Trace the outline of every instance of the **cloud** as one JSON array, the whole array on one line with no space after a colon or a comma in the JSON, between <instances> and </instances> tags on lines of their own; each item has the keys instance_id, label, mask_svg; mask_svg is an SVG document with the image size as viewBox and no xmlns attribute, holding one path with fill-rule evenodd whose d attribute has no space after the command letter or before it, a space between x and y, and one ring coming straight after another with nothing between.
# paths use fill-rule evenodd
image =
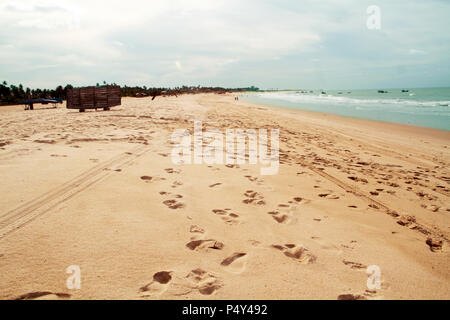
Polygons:
<instances>
[{"instance_id":1,"label":"cloud","mask_svg":"<svg viewBox=\"0 0 450 320\"><path fill-rule=\"evenodd\" d=\"M119 47L123 47L124 45L122 42L118 41L112 41L112 44Z\"/></svg>"},{"instance_id":2,"label":"cloud","mask_svg":"<svg viewBox=\"0 0 450 320\"><path fill-rule=\"evenodd\" d=\"M420 54L418 55L426 54L426 52L422 50L415 49L411 49L407 52L409 52L409 54L413 55Z\"/></svg>"},{"instance_id":3,"label":"cloud","mask_svg":"<svg viewBox=\"0 0 450 320\"><path fill-rule=\"evenodd\" d=\"M79 21L78 12L75 6L72 5L63 1L39 0L41 1L28 1L7 1L0 6L0 10L2 18L11 22L13 26L25 28L51 30L49 29L65 28L72 29L78 27Z\"/></svg>"},{"instance_id":4,"label":"cloud","mask_svg":"<svg viewBox=\"0 0 450 320\"><path fill-rule=\"evenodd\" d=\"M381 0L376 4L381 8L382 30L367 30L366 23L368 2L355 0L342 0L338 5L332 1L247 0L210 1L196 0L140 1L40 0L7 1L0 4L0 70L6 80L20 82L32 86L40 86L43 81L56 85L64 81L83 86L105 80L118 83L173 86L187 84L213 84L227 86L257 85L261 87L314 87L367 85L374 86L391 77L393 70L399 66L411 70L422 70L418 63L429 65L431 69L438 65L443 66L439 72L448 72L449 61L448 54L450 40L445 31L449 28L448 16L450 5L441 1L412 1L408 6ZM358 75L363 75L373 80L362 79Z\"/></svg>"},{"instance_id":5,"label":"cloud","mask_svg":"<svg viewBox=\"0 0 450 320\"><path fill-rule=\"evenodd\" d=\"M3 10L21 13L41 12L46 13L57 12L59 13L68 11L67 7L55 1L44 1L40 0L42 1L27 2L9 1L5 3L1 6Z\"/></svg>"}]
</instances>

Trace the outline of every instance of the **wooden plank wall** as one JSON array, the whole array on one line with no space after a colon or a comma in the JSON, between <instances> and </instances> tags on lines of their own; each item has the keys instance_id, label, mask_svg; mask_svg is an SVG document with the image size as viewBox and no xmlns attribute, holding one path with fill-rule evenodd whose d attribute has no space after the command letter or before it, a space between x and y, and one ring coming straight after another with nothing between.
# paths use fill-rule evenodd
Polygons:
<instances>
[{"instance_id":1,"label":"wooden plank wall","mask_svg":"<svg viewBox=\"0 0 450 320\"><path fill-rule=\"evenodd\" d=\"M90 109L95 108L95 87L86 87L84 88L80 88L80 108L86 109Z\"/></svg>"},{"instance_id":2,"label":"wooden plank wall","mask_svg":"<svg viewBox=\"0 0 450 320\"><path fill-rule=\"evenodd\" d=\"M80 107L80 90L78 89L68 89L67 92L67 108L79 109Z\"/></svg>"},{"instance_id":3,"label":"wooden plank wall","mask_svg":"<svg viewBox=\"0 0 450 320\"><path fill-rule=\"evenodd\" d=\"M108 107L108 88L106 87L96 87L95 90L94 103L96 107L100 108L104 108Z\"/></svg>"},{"instance_id":4,"label":"wooden plank wall","mask_svg":"<svg viewBox=\"0 0 450 320\"><path fill-rule=\"evenodd\" d=\"M87 87L68 89L67 92L67 109L82 109L105 108L114 106L121 105L121 95L120 86L106 86L96 87L90 86L92 87Z\"/></svg>"},{"instance_id":5,"label":"wooden plank wall","mask_svg":"<svg viewBox=\"0 0 450 320\"><path fill-rule=\"evenodd\" d=\"M108 106L112 107L113 106L121 105L121 91L120 86L108 86Z\"/></svg>"}]
</instances>

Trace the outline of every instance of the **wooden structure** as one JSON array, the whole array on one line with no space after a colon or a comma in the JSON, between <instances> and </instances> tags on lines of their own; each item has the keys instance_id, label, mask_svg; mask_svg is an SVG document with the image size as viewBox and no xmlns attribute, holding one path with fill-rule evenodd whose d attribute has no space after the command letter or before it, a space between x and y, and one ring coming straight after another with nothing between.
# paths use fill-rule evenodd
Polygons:
<instances>
[{"instance_id":1,"label":"wooden structure","mask_svg":"<svg viewBox=\"0 0 450 320\"><path fill-rule=\"evenodd\" d=\"M56 104L58 103L62 103L62 99L60 98L52 98L46 99L40 98L38 99L29 99L20 101L20 103L25 105L25 110L34 110L34 108L33 104L39 104L37 103L43 104L47 104L52 103L56 109Z\"/></svg>"},{"instance_id":2,"label":"wooden structure","mask_svg":"<svg viewBox=\"0 0 450 320\"><path fill-rule=\"evenodd\" d=\"M84 112L86 108L87 109L92 109L103 108L104 110L108 110L114 106L121 105L121 91L120 86L96 86L76 88L67 88L67 109L79 109L80 112Z\"/></svg>"}]
</instances>

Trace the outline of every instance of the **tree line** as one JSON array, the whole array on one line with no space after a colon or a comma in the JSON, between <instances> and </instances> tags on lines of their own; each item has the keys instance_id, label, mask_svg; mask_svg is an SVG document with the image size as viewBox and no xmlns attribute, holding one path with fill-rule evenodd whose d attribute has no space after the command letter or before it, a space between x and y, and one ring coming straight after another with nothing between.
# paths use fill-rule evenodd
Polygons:
<instances>
[{"instance_id":1,"label":"tree line","mask_svg":"<svg viewBox=\"0 0 450 320\"><path fill-rule=\"evenodd\" d=\"M175 95L201 93L216 93L221 94L231 92L260 91L257 87L235 88L212 87L196 86L186 86L170 88L158 87L136 86L130 87L126 85L121 88L121 95L124 97L143 97L150 96L152 97L170 95ZM67 90L74 87L72 85L68 84L64 86L60 85L53 89L36 89L24 88L22 84L17 85L9 84L4 80L0 85L0 105L17 104L26 99L38 99L59 98L65 100L67 95ZM104 80L102 84L97 83L96 86L112 85L116 85L115 83L107 84Z\"/></svg>"},{"instance_id":2,"label":"tree line","mask_svg":"<svg viewBox=\"0 0 450 320\"><path fill-rule=\"evenodd\" d=\"M22 84L20 84L17 86L13 84L8 85L7 81L3 81L0 85L0 104L4 105L9 104L16 104L23 100L33 98L33 99L44 98L60 98L65 99L68 87L69 88L73 86L67 84L64 88L60 85L53 89L36 89L24 88Z\"/></svg>"}]
</instances>

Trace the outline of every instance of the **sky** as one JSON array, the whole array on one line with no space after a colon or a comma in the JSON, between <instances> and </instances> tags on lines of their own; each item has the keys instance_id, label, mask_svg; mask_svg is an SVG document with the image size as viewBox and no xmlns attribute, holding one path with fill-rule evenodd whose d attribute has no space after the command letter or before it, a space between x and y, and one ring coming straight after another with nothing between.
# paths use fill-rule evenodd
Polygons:
<instances>
[{"instance_id":1,"label":"sky","mask_svg":"<svg viewBox=\"0 0 450 320\"><path fill-rule=\"evenodd\" d=\"M209 0L121 1L71 0L0 0L0 80L33 88L53 88L59 85L71 84L75 86L92 85L103 82L153 87L198 86L246 87L252 85L266 89L355 89L450 86L450 0L371 1L359 0L276 0ZM367 22L379 17L379 28L369 28ZM379 7L379 15L374 16L375 12L367 8L373 5Z\"/></svg>"}]
</instances>

